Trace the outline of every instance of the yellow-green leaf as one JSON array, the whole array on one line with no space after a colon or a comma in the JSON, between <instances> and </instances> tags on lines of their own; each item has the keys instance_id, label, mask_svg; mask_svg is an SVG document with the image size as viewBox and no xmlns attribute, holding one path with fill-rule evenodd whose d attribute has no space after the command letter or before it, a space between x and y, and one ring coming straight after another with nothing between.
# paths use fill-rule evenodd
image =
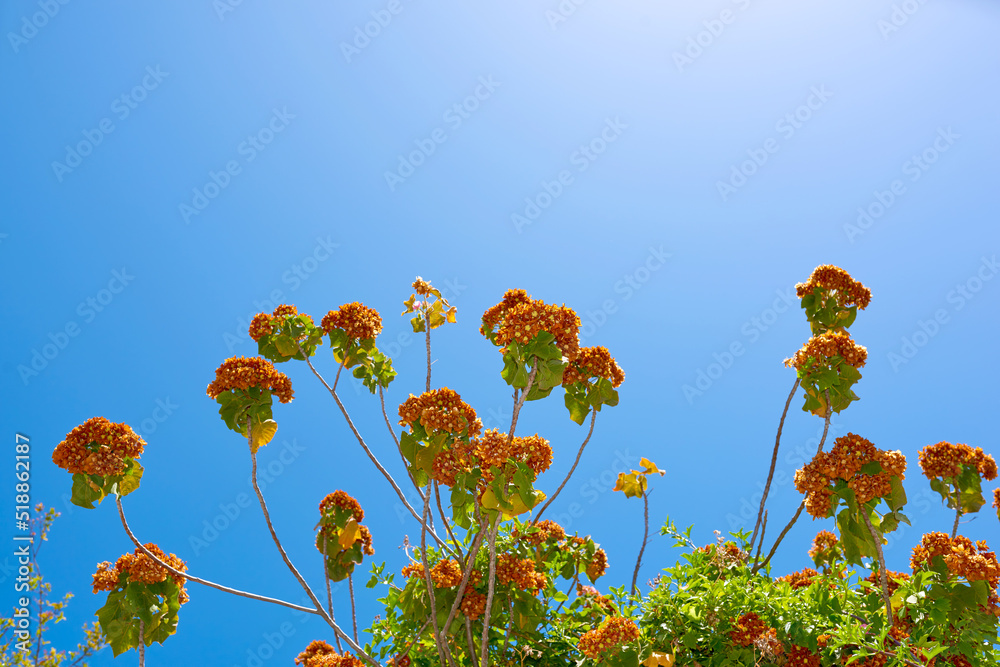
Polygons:
<instances>
[{"instance_id":1,"label":"yellow-green leaf","mask_svg":"<svg viewBox=\"0 0 1000 667\"><path fill-rule=\"evenodd\" d=\"M341 549L347 549L351 547L357 539L359 534L359 526L355 519L352 517L341 532L338 539Z\"/></svg>"},{"instance_id":2,"label":"yellow-green leaf","mask_svg":"<svg viewBox=\"0 0 1000 667\"><path fill-rule=\"evenodd\" d=\"M269 443L276 433L278 426L276 422L271 418L252 426L251 432L250 445L252 453L256 453L260 447Z\"/></svg>"},{"instance_id":3,"label":"yellow-green leaf","mask_svg":"<svg viewBox=\"0 0 1000 667\"><path fill-rule=\"evenodd\" d=\"M655 463L645 458L640 458L640 465L645 468L645 472L649 474L660 474L661 476L665 474L665 471L658 469Z\"/></svg>"},{"instance_id":4,"label":"yellow-green leaf","mask_svg":"<svg viewBox=\"0 0 1000 667\"><path fill-rule=\"evenodd\" d=\"M671 654L662 653L654 651L642 664L645 667L673 667L674 663L674 656Z\"/></svg>"}]
</instances>

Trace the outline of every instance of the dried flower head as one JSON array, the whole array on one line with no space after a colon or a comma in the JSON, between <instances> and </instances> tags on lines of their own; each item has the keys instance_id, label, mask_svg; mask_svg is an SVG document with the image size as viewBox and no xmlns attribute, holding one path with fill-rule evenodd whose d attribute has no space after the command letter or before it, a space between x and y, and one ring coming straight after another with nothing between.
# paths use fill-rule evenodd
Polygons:
<instances>
[{"instance_id":1,"label":"dried flower head","mask_svg":"<svg viewBox=\"0 0 1000 667\"><path fill-rule=\"evenodd\" d=\"M431 296L433 288L429 283L418 276L412 284L412 287L417 294L423 296Z\"/></svg>"},{"instance_id":2,"label":"dried flower head","mask_svg":"<svg viewBox=\"0 0 1000 667\"><path fill-rule=\"evenodd\" d=\"M362 340L375 338L382 331L382 323L379 313L374 309L365 306L358 301L342 305L337 311L330 310L321 322L321 328L328 333L335 329L343 330L349 338Z\"/></svg>"},{"instance_id":3,"label":"dried flower head","mask_svg":"<svg viewBox=\"0 0 1000 667\"><path fill-rule=\"evenodd\" d=\"M93 590L95 594L102 591L109 592L118 590L120 584L130 583L157 584L169 578L180 588L178 598L179 604L185 604L189 599L186 591L183 587L186 580L185 577L173 573L157 563L137 547L133 553L122 555L112 568L110 562L102 562L93 576ZM172 553L167 555L156 544L148 543L144 547L161 561L180 572L186 571L186 564Z\"/></svg>"},{"instance_id":4,"label":"dried flower head","mask_svg":"<svg viewBox=\"0 0 1000 667\"><path fill-rule=\"evenodd\" d=\"M974 449L964 444L954 444L943 441L933 445L927 445L920 451L918 460L924 474L928 479L956 477L960 474L963 466L968 466L977 470L983 479L990 481L997 477L997 465L993 457L979 448Z\"/></svg>"},{"instance_id":5,"label":"dried flower head","mask_svg":"<svg viewBox=\"0 0 1000 667\"><path fill-rule=\"evenodd\" d=\"M581 347L578 355L574 361L568 364L564 372L562 385L566 386L580 382L584 382L591 378L602 378L612 381L612 386L616 388L622 384L625 374L605 347Z\"/></svg>"},{"instance_id":6,"label":"dried flower head","mask_svg":"<svg viewBox=\"0 0 1000 667\"><path fill-rule=\"evenodd\" d=\"M467 432L470 437L481 433L482 424L472 407L462 401L459 393L447 388L442 388L425 392L418 397L412 395L399 406L400 425L413 425L418 422L427 432L440 431L456 434L461 434Z\"/></svg>"},{"instance_id":7,"label":"dried flower head","mask_svg":"<svg viewBox=\"0 0 1000 667\"><path fill-rule=\"evenodd\" d=\"M839 355L849 365L855 368L860 368L865 365L867 357L867 351L865 347L855 343L847 331L828 331L811 337L793 357L785 360L785 366L794 367L798 370L808 372L820 369L829 365L829 359Z\"/></svg>"},{"instance_id":8,"label":"dried flower head","mask_svg":"<svg viewBox=\"0 0 1000 667\"><path fill-rule=\"evenodd\" d=\"M920 545L914 547L911 559L911 567L914 572L930 565L936 556L941 556L950 573L956 576L964 577L969 582L980 580L986 581L995 594L1000 580L1000 563L984 541L974 543L966 537L959 535L952 539L946 533L932 532L923 535Z\"/></svg>"},{"instance_id":9,"label":"dried flower head","mask_svg":"<svg viewBox=\"0 0 1000 667\"><path fill-rule=\"evenodd\" d=\"M859 309L863 310L869 305L871 298L871 291L861 283L853 279L847 272L840 268L832 265L821 265L815 269L807 282L796 284L797 297L801 298L812 293L817 288L831 292L827 297L836 298L839 305L844 306L850 306L857 305Z\"/></svg>"},{"instance_id":10,"label":"dried flower head","mask_svg":"<svg viewBox=\"0 0 1000 667\"><path fill-rule=\"evenodd\" d=\"M126 458L138 459L146 443L127 424L111 422L103 417L94 417L73 429L53 451L52 460L57 466L74 474L79 473L107 476L121 474L127 465Z\"/></svg>"},{"instance_id":11,"label":"dried flower head","mask_svg":"<svg viewBox=\"0 0 1000 667\"><path fill-rule=\"evenodd\" d=\"M293 391L290 379L285 375L277 371L269 360L259 357L234 357L223 362L216 371L216 379L207 387L207 394L214 399L226 391L233 390L244 391L252 387L269 390L283 403L289 403L293 398Z\"/></svg>"},{"instance_id":12,"label":"dried flower head","mask_svg":"<svg viewBox=\"0 0 1000 667\"><path fill-rule=\"evenodd\" d=\"M364 512L357 500L342 490L338 490L327 495L319 504L319 510L322 516L332 512L333 509L338 507L347 510L351 512L356 522L360 523L364 518Z\"/></svg>"}]
</instances>

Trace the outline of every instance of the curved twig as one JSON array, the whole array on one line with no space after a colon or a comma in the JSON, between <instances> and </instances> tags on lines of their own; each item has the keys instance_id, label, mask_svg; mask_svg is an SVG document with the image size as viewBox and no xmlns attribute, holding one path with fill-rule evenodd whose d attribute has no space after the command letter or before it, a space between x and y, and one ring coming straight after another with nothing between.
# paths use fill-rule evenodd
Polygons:
<instances>
[{"instance_id":1,"label":"curved twig","mask_svg":"<svg viewBox=\"0 0 1000 667\"><path fill-rule=\"evenodd\" d=\"M755 573L767 565L777 550L778 546L797 520L805 506L805 500L802 500L796 512L790 521L783 530L770 550L764 561L754 565L751 572Z\"/></svg>"},{"instance_id":2,"label":"curved twig","mask_svg":"<svg viewBox=\"0 0 1000 667\"><path fill-rule=\"evenodd\" d=\"M488 591L485 609L483 616L483 630L480 650L481 652L481 667L488 667L487 659L488 655L488 638L493 601L495 590L496 568L496 538L502 516L499 510L489 537L489 552Z\"/></svg>"},{"instance_id":3,"label":"curved twig","mask_svg":"<svg viewBox=\"0 0 1000 667\"><path fill-rule=\"evenodd\" d=\"M887 614L887 621L890 627L896 625L894 616L892 612L891 599L889 594L886 567L883 552L881 546L881 539L879 534L873 526L868 515L867 507L861 506L861 514L875 545L880 571L880 575L881 591Z\"/></svg>"},{"instance_id":4,"label":"curved twig","mask_svg":"<svg viewBox=\"0 0 1000 667\"><path fill-rule=\"evenodd\" d=\"M643 492L644 510L644 538L638 556L632 579L630 594L634 595L636 591L636 584L637 578L641 565L644 551L647 545L648 537L649 512L648 501L648 492Z\"/></svg>"},{"instance_id":5,"label":"curved twig","mask_svg":"<svg viewBox=\"0 0 1000 667\"><path fill-rule=\"evenodd\" d=\"M425 527L421 532L421 541L420 554L424 580L430 603L430 618L434 636L434 640L441 666L444 667L446 660L451 664L450 650L447 646L447 642L442 642L442 637L438 627L437 618L435 588L430 567L426 554L426 535L428 531ZM424 500L423 518L425 523L430 510L429 494Z\"/></svg>"},{"instance_id":6,"label":"curved twig","mask_svg":"<svg viewBox=\"0 0 1000 667\"><path fill-rule=\"evenodd\" d=\"M533 385L537 372L538 359L535 356L525 387L520 390L519 398L515 388L515 402L512 413L511 424L508 435L508 445L513 439L520 411Z\"/></svg>"},{"instance_id":7,"label":"curved twig","mask_svg":"<svg viewBox=\"0 0 1000 667\"><path fill-rule=\"evenodd\" d=\"M556 491L541 508L531 523L537 523L540 519L542 514L561 492L566 485L573 474L577 466L581 459L584 449L588 443L593 433L596 420L597 411L593 411L589 432L581 445L579 449L575 460L567 475Z\"/></svg>"},{"instance_id":8,"label":"curved twig","mask_svg":"<svg viewBox=\"0 0 1000 667\"><path fill-rule=\"evenodd\" d=\"M748 546L748 552L753 550L753 546L755 542L762 519L766 502L773 477L775 469L783 427L792 398L793 399L801 380L797 377L791 391L788 396L783 412L779 421L775 443L773 450L768 477L764 488L756 522L752 536Z\"/></svg>"}]
</instances>

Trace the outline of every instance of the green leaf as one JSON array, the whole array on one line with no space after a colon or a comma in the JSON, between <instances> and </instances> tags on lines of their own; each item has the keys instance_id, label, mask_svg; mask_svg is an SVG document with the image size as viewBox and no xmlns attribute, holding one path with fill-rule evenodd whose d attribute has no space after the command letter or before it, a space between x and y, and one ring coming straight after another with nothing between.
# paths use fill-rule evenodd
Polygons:
<instances>
[{"instance_id":1,"label":"green leaf","mask_svg":"<svg viewBox=\"0 0 1000 667\"><path fill-rule=\"evenodd\" d=\"M126 496L139 488L144 469L138 462L132 459L128 459L126 468L120 480L116 483L114 491L121 496Z\"/></svg>"},{"instance_id":2,"label":"green leaf","mask_svg":"<svg viewBox=\"0 0 1000 667\"><path fill-rule=\"evenodd\" d=\"M96 475L88 475L81 473L75 473L72 478L73 480L71 502L75 505L89 509L94 509L94 502L100 502L105 495L102 489L104 482L103 477Z\"/></svg>"},{"instance_id":3,"label":"green leaf","mask_svg":"<svg viewBox=\"0 0 1000 667\"><path fill-rule=\"evenodd\" d=\"M590 410L590 406L583 402L578 400L568 392L564 395L564 401L572 420L578 424L582 425L589 414Z\"/></svg>"}]
</instances>

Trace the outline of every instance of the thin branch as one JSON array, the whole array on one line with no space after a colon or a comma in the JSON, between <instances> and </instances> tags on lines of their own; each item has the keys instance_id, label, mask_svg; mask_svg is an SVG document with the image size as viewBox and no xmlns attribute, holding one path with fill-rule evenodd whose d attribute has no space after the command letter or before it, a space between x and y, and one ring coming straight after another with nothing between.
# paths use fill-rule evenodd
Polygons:
<instances>
[{"instance_id":1,"label":"thin branch","mask_svg":"<svg viewBox=\"0 0 1000 667\"><path fill-rule=\"evenodd\" d=\"M800 383L800 379L797 377L791 391L788 396L783 412L780 419L773 451L767 480L764 488L756 522L751 539L748 546L748 551L752 551L763 516L766 501L772 481L775 469L784 422L788 412L790 404Z\"/></svg>"},{"instance_id":2,"label":"thin branch","mask_svg":"<svg viewBox=\"0 0 1000 667\"><path fill-rule=\"evenodd\" d=\"M760 540L757 545L757 551L754 557L754 563L758 562L764 541L764 537L767 524L768 512L769 511L765 510L762 520L760 538ZM749 548L748 553L749 555Z\"/></svg>"},{"instance_id":3,"label":"thin branch","mask_svg":"<svg viewBox=\"0 0 1000 667\"><path fill-rule=\"evenodd\" d=\"M637 578L641 565L644 551L647 545L648 537L649 518L648 493L643 492L644 510L644 538L638 556L632 580L630 594L634 595L636 591L636 584Z\"/></svg>"},{"instance_id":4,"label":"thin branch","mask_svg":"<svg viewBox=\"0 0 1000 667\"><path fill-rule=\"evenodd\" d=\"M351 606L354 642L358 643L358 634L355 599L353 583L353 572L351 572L348 577Z\"/></svg>"},{"instance_id":5,"label":"thin branch","mask_svg":"<svg viewBox=\"0 0 1000 667\"><path fill-rule=\"evenodd\" d=\"M390 484L403 504L417 521L424 525L420 517L409 503L403 493L390 474L381 464L367 445L351 419L345 407L336 392L317 371L307 356L303 355L307 364L314 374L327 389L336 402L355 437L372 462ZM438 545L447 550L452 551L436 534L433 530L428 528L428 530Z\"/></svg>"},{"instance_id":6,"label":"thin branch","mask_svg":"<svg viewBox=\"0 0 1000 667\"><path fill-rule=\"evenodd\" d=\"M954 540L957 534L960 519L962 515L961 500L960 494L959 493L958 501L958 505L956 509L956 514L953 526L951 537Z\"/></svg>"},{"instance_id":7,"label":"thin branch","mask_svg":"<svg viewBox=\"0 0 1000 667\"><path fill-rule=\"evenodd\" d=\"M470 662L475 660L475 649L470 618L466 617L465 620L466 637L469 657Z\"/></svg>"},{"instance_id":8,"label":"thin branch","mask_svg":"<svg viewBox=\"0 0 1000 667\"><path fill-rule=\"evenodd\" d=\"M427 368L426 383L426 387L425 391L430 392L431 388L431 368L432 364L431 355L431 344L430 339L431 335L430 318L430 313L426 306L427 302L425 296L425 321L426 343Z\"/></svg>"},{"instance_id":9,"label":"thin branch","mask_svg":"<svg viewBox=\"0 0 1000 667\"><path fill-rule=\"evenodd\" d=\"M830 422L832 414L832 408L830 404L829 393L828 388L825 393L827 408L825 418L824 429L817 451L817 456L822 452L829 430Z\"/></svg>"},{"instance_id":10,"label":"thin branch","mask_svg":"<svg viewBox=\"0 0 1000 667\"><path fill-rule=\"evenodd\" d=\"M861 515L867 527L875 545L879 563L881 590L887 613L887 620L890 626L895 626L895 618L892 612L891 601L888 589L888 582L885 562L883 552L881 545L881 536L875 529L870 520L867 507L861 506Z\"/></svg>"},{"instance_id":11,"label":"thin branch","mask_svg":"<svg viewBox=\"0 0 1000 667\"><path fill-rule=\"evenodd\" d=\"M324 570L323 575L327 594L328 612L331 619L333 619L334 615L332 601L332 594L329 576L326 569L327 559L327 536L325 532L323 534L323 560ZM339 635L335 634L335 639L337 646L339 652L343 653Z\"/></svg>"},{"instance_id":12,"label":"thin branch","mask_svg":"<svg viewBox=\"0 0 1000 667\"><path fill-rule=\"evenodd\" d=\"M145 649L144 626L144 621L140 618L139 627L139 640L138 644L139 658L139 667L144 667L145 661Z\"/></svg>"},{"instance_id":13,"label":"thin branch","mask_svg":"<svg viewBox=\"0 0 1000 667\"><path fill-rule=\"evenodd\" d=\"M513 439L520 411L533 385L537 372L538 359L535 357L530 371L528 377L526 385L520 392L519 399L517 389L515 389L515 403L513 408L511 424L508 435L508 445Z\"/></svg>"},{"instance_id":14,"label":"thin branch","mask_svg":"<svg viewBox=\"0 0 1000 667\"><path fill-rule=\"evenodd\" d=\"M455 546L455 548L458 552L460 561L464 560L465 557L462 551L459 541L454 534L448 521L443 509L441 498L439 490L439 486L437 482L432 482L436 499L436 503L442 522L446 529L448 534Z\"/></svg>"},{"instance_id":15,"label":"thin branch","mask_svg":"<svg viewBox=\"0 0 1000 667\"><path fill-rule=\"evenodd\" d=\"M438 627L437 618L435 588L426 554L426 542L427 528L421 530L421 541L420 554L424 579L430 602L430 617L432 624L435 644L441 666L444 667L446 661L451 662L450 651L445 643L442 647L442 638ZM427 517L430 511L429 494L424 499L423 519L422 525L426 526Z\"/></svg>"},{"instance_id":16,"label":"thin branch","mask_svg":"<svg viewBox=\"0 0 1000 667\"><path fill-rule=\"evenodd\" d=\"M397 657L397 661L401 661L405 657L406 657L414 645L419 639L420 635L422 635L424 631L430 623L430 619L428 619L418 631L413 639L409 643L404 651Z\"/></svg>"},{"instance_id":17,"label":"thin branch","mask_svg":"<svg viewBox=\"0 0 1000 667\"><path fill-rule=\"evenodd\" d=\"M445 623L446 630L450 627L457 613L464 595L465 590L475 564L475 559L481 546L482 541L486 531L486 526L480 524L480 529L477 533L470 548L469 555L464 568L462 579L457 590L456 597ZM474 656L474 651L470 656Z\"/></svg>"},{"instance_id":18,"label":"thin branch","mask_svg":"<svg viewBox=\"0 0 1000 667\"><path fill-rule=\"evenodd\" d=\"M488 591L485 610L483 616L483 629L480 649L481 655L481 667L488 667L487 659L488 655L488 639L493 601L495 590L496 568L496 539L502 515L498 510L489 539L489 552Z\"/></svg>"},{"instance_id":19,"label":"thin branch","mask_svg":"<svg viewBox=\"0 0 1000 667\"><path fill-rule=\"evenodd\" d=\"M554 494L546 502L539 511L532 523L537 523L540 519L542 514L552 503L558 496L569 481L581 459L584 449L588 443L593 433L596 419L597 412L593 410L589 432L580 447L575 460L567 475Z\"/></svg>"},{"instance_id":20,"label":"thin branch","mask_svg":"<svg viewBox=\"0 0 1000 667\"><path fill-rule=\"evenodd\" d=\"M805 500L803 500L792 518L783 530L769 552L764 561L754 565L751 572L755 573L767 565L777 550L778 546L794 524L796 522L805 506Z\"/></svg>"},{"instance_id":21,"label":"thin branch","mask_svg":"<svg viewBox=\"0 0 1000 667\"><path fill-rule=\"evenodd\" d=\"M376 661L346 635L329 615L323 610L321 603L311 608L268 597L242 591L196 577L186 572L178 570L161 560L141 543L132 532L126 520L120 496L116 495L116 502L123 527L131 540L145 555L172 574L205 586L242 597L275 604L307 613L315 614L322 617L329 624L336 634L344 639L352 650L367 662L375 667L381 667ZM319 601L314 599L314 605Z\"/></svg>"}]
</instances>

